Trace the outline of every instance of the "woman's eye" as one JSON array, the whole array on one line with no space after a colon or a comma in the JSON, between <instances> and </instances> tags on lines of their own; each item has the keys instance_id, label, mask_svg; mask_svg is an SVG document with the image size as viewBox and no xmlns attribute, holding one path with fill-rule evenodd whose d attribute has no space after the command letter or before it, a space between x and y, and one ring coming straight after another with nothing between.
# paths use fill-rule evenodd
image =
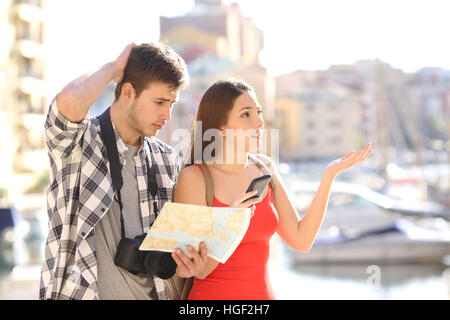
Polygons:
<instances>
[{"instance_id":1,"label":"woman's eye","mask_svg":"<svg viewBox=\"0 0 450 320\"><path fill-rule=\"evenodd\" d=\"M243 114L242 113L241 117L248 117L249 115L249 113L247 112Z\"/></svg>"}]
</instances>

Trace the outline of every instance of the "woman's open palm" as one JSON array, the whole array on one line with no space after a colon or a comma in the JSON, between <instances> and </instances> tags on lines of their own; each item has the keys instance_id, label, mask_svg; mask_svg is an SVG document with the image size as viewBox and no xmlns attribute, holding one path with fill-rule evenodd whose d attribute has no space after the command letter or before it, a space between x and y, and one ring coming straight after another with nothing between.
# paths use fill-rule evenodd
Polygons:
<instances>
[{"instance_id":1,"label":"woman's open palm","mask_svg":"<svg viewBox=\"0 0 450 320\"><path fill-rule=\"evenodd\" d=\"M354 150L348 153L343 157L335 160L329 163L326 169L326 171L334 175L335 176L342 172L363 161L374 151L371 148L372 144L368 143L363 150L360 150L356 152Z\"/></svg>"}]
</instances>

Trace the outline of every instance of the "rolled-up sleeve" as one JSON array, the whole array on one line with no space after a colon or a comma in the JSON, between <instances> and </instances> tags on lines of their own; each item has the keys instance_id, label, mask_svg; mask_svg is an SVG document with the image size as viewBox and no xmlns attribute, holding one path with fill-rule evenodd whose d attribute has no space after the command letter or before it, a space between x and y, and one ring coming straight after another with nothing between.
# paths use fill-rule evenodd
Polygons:
<instances>
[{"instance_id":1,"label":"rolled-up sleeve","mask_svg":"<svg viewBox=\"0 0 450 320\"><path fill-rule=\"evenodd\" d=\"M50 104L44 127L45 137L47 147L50 154L62 157L69 155L80 141L87 127L88 121L88 112L84 119L79 123L70 122L58 109L56 103L56 96Z\"/></svg>"}]
</instances>

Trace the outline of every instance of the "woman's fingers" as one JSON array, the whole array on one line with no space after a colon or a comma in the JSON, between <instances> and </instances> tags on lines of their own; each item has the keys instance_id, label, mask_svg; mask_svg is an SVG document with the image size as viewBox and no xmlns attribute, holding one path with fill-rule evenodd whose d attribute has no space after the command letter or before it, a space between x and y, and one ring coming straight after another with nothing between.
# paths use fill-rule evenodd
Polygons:
<instances>
[{"instance_id":1,"label":"woman's fingers","mask_svg":"<svg viewBox=\"0 0 450 320\"><path fill-rule=\"evenodd\" d=\"M255 191L254 189L253 191L239 195L236 199L231 202L230 207L238 207L246 200L251 197L255 196L257 193L256 189Z\"/></svg>"},{"instance_id":2,"label":"woman's fingers","mask_svg":"<svg viewBox=\"0 0 450 320\"><path fill-rule=\"evenodd\" d=\"M250 199L241 203L241 204L237 206L241 207L248 208L262 201L262 198L253 198L255 199Z\"/></svg>"},{"instance_id":3,"label":"woman's fingers","mask_svg":"<svg viewBox=\"0 0 450 320\"><path fill-rule=\"evenodd\" d=\"M352 150L352 151L346 154L342 159L343 160L345 160L351 157L355 152L355 150Z\"/></svg>"},{"instance_id":4,"label":"woman's fingers","mask_svg":"<svg viewBox=\"0 0 450 320\"><path fill-rule=\"evenodd\" d=\"M368 151L364 156L362 160L364 161L373 151L373 149L372 149L368 150Z\"/></svg>"},{"instance_id":5,"label":"woman's fingers","mask_svg":"<svg viewBox=\"0 0 450 320\"><path fill-rule=\"evenodd\" d=\"M371 149L372 143L368 143L363 150L359 150L351 156L348 158L353 162L360 162L366 159L367 157L373 150Z\"/></svg>"},{"instance_id":6,"label":"woman's fingers","mask_svg":"<svg viewBox=\"0 0 450 320\"><path fill-rule=\"evenodd\" d=\"M368 143L362 151L361 149L361 153L359 159L358 159L360 162L365 160L367 157L373 150L371 149L372 143Z\"/></svg>"}]
</instances>

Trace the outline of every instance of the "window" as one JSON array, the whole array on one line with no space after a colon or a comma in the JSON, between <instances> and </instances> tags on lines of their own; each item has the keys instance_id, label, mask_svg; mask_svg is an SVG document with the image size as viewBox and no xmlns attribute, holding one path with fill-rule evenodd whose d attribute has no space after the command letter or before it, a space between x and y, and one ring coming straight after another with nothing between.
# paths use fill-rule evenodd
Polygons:
<instances>
[{"instance_id":1,"label":"window","mask_svg":"<svg viewBox=\"0 0 450 320\"><path fill-rule=\"evenodd\" d=\"M315 124L314 122L309 120L308 122L307 120L306 127L309 129L313 129L315 128Z\"/></svg>"},{"instance_id":2,"label":"window","mask_svg":"<svg viewBox=\"0 0 450 320\"><path fill-rule=\"evenodd\" d=\"M335 128L340 128L341 126L341 121L339 120L332 120L329 122L329 126Z\"/></svg>"},{"instance_id":3,"label":"window","mask_svg":"<svg viewBox=\"0 0 450 320\"><path fill-rule=\"evenodd\" d=\"M333 137L328 140L331 145L339 145L341 142L341 138L339 137Z\"/></svg>"},{"instance_id":4,"label":"window","mask_svg":"<svg viewBox=\"0 0 450 320\"><path fill-rule=\"evenodd\" d=\"M312 147L315 146L315 139L313 138L307 138L306 142L308 146Z\"/></svg>"}]
</instances>

